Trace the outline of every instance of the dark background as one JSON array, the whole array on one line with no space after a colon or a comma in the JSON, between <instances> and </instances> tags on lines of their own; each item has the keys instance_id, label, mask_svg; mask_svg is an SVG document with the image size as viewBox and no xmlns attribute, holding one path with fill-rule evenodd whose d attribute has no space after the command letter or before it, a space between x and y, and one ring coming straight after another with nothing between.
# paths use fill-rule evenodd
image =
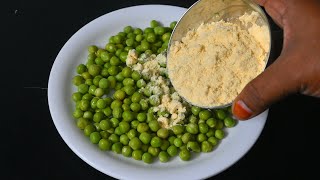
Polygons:
<instances>
[{"instance_id":1,"label":"dark background","mask_svg":"<svg viewBox=\"0 0 320 180\"><path fill-rule=\"evenodd\" d=\"M4 14L1 28L2 36L2 66L1 71L4 108L1 113L2 129L4 144L1 148L1 162L5 164L0 171L0 179L104 179L111 178L91 167L74 154L64 142L56 130L50 115L47 99L47 86L50 70L59 51L67 40L79 29L96 18L109 12L129 6L147 4L163 4L187 7L193 4L195 0L108 0L93 1L85 0L59 2L55 1L14 0L2 6ZM271 106L266 125L258 141L246 155L230 168L212 178L217 180L234 179L304 179L314 174L318 177L316 170L318 154L315 148L319 144L317 123L320 105L319 99L300 95L292 95ZM273 44L272 60L280 54L282 45L282 31L270 20L272 24Z\"/></svg>"}]
</instances>

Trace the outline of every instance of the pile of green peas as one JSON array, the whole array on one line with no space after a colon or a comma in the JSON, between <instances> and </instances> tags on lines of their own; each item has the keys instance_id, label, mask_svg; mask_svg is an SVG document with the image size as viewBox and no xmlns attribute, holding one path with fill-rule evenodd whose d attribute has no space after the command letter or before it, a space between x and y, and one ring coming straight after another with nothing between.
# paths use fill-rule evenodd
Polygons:
<instances>
[{"instance_id":1,"label":"pile of green peas","mask_svg":"<svg viewBox=\"0 0 320 180\"><path fill-rule=\"evenodd\" d=\"M120 32L116 35L110 37L109 41L104 48L99 48L94 45L88 47L88 56L86 64L82 64L78 65L77 70L78 75L74 76L73 83L77 88L77 92L72 93L72 98L76 105L72 116L76 119L77 127L83 131L85 136L88 136L91 142L99 147L102 151L106 151L110 150L118 154L148 163L152 163L157 158L162 162L168 162L170 158L178 155L182 160L186 161L191 158L192 152L196 153L203 152L211 152L221 139L225 137L224 127L235 127L236 121L231 117L230 108L222 109L211 111L194 106L190 107L187 115L184 124L174 126L168 129L162 128L157 120L157 113L153 112L152 108L154 105L144 93L140 93L139 89L148 83L148 79L144 79L139 73L126 66L126 60L129 50L134 49L140 54L158 54L166 50L170 36L176 22L172 22L169 27L162 27L159 22L152 20L149 27L143 29L127 26Z\"/></svg>"}]
</instances>

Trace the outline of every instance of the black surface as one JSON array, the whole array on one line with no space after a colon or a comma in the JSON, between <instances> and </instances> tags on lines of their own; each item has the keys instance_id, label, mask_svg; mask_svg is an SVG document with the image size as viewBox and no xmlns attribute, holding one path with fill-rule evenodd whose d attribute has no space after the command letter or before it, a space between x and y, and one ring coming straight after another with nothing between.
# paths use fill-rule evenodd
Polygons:
<instances>
[{"instance_id":1,"label":"black surface","mask_svg":"<svg viewBox=\"0 0 320 180\"><path fill-rule=\"evenodd\" d=\"M188 7L196 0L121 0L113 1L109 0L99 1L67 1L63 2L53 1L48 2L42 1L22 1L14 0L3 6L5 14L1 29L4 48L2 63L3 84L5 108L1 111L8 116L1 117L3 133L4 146L1 146L2 162L5 166L0 169L0 179L108 179L110 178L91 167L74 154L61 138L54 125L50 115L47 99L47 86L50 70L57 54L64 44L77 30L94 19L111 11L130 6L144 4L165 4ZM271 107L266 125L258 141L246 155L230 168L212 178L217 180L234 179L272 179L276 178L289 179L304 179L312 174L317 174L313 167L318 167L317 162L318 154L314 150L319 141L318 139L316 122L319 121L319 112L320 104L319 99L298 95L293 95L282 100ZM274 44L273 59L278 56L281 50L282 32L274 23L272 27Z\"/></svg>"}]
</instances>

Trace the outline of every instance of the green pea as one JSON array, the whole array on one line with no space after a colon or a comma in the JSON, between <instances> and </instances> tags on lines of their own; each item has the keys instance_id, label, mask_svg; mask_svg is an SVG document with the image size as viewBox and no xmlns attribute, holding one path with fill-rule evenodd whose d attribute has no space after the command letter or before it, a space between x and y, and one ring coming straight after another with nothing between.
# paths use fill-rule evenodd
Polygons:
<instances>
[{"instance_id":1,"label":"green pea","mask_svg":"<svg viewBox=\"0 0 320 180\"><path fill-rule=\"evenodd\" d=\"M157 136L161 138L165 139L169 136L169 132L168 129L162 128L157 131Z\"/></svg>"},{"instance_id":2,"label":"green pea","mask_svg":"<svg viewBox=\"0 0 320 180\"><path fill-rule=\"evenodd\" d=\"M147 117L146 113L142 113L144 112L140 113L137 115L137 120L141 122L142 122L146 121Z\"/></svg>"},{"instance_id":3,"label":"green pea","mask_svg":"<svg viewBox=\"0 0 320 180\"><path fill-rule=\"evenodd\" d=\"M110 59L110 63L112 66L116 66L120 65L121 61L118 57L114 56Z\"/></svg>"},{"instance_id":4,"label":"green pea","mask_svg":"<svg viewBox=\"0 0 320 180\"><path fill-rule=\"evenodd\" d=\"M88 73L90 72L83 72L81 75L85 80L90 79L93 77Z\"/></svg>"},{"instance_id":5,"label":"green pea","mask_svg":"<svg viewBox=\"0 0 320 180\"><path fill-rule=\"evenodd\" d=\"M123 133L127 133L130 129L130 124L128 122L124 121L123 121L119 123L119 127L121 132Z\"/></svg>"},{"instance_id":6,"label":"green pea","mask_svg":"<svg viewBox=\"0 0 320 180\"><path fill-rule=\"evenodd\" d=\"M209 128L209 126L207 124L203 123L199 123L199 129L200 133L204 133L204 134L208 132Z\"/></svg>"},{"instance_id":7,"label":"green pea","mask_svg":"<svg viewBox=\"0 0 320 180\"><path fill-rule=\"evenodd\" d=\"M201 143L202 142L207 140L207 136L206 135L201 133L202 134L198 134L197 137L197 141Z\"/></svg>"},{"instance_id":8,"label":"green pea","mask_svg":"<svg viewBox=\"0 0 320 180\"><path fill-rule=\"evenodd\" d=\"M215 128L217 124L217 120L213 118L208 118L210 119L206 120L206 124L211 128Z\"/></svg>"},{"instance_id":9,"label":"green pea","mask_svg":"<svg viewBox=\"0 0 320 180\"><path fill-rule=\"evenodd\" d=\"M137 133L136 129L132 129L127 133L127 137L128 136L130 140L133 139L133 138L138 136L138 131Z\"/></svg>"},{"instance_id":10,"label":"green pea","mask_svg":"<svg viewBox=\"0 0 320 180\"><path fill-rule=\"evenodd\" d=\"M212 115L212 113L208 110L203 110L199 112L199 118L205 120L209 119Z\"/></svg>"},{"instance_id":11,"label":"green pea","mask_svg":"<svg viewBox=\"0 0 320 180\"><path fill-rule=\"evenodd\" d=\"M77 127L82 130L86 128L85 127L89 124L89 121L87 119L83 118L79 118L77 121Z\"/></svg>"},{"instance_id":12,"label":"green pea","mask_svg":"<svg viewBox=\"0 0 320 180\"><path fill-rule=\"evenodd\" d=\"M207 137L211 137L215 136L215 130L213 129L209 129L207 133L206 134Z\"/></svg>"},{"instance_id":13,"label":"green pea","mask_svg":"<svg viewBox=\"0 0 320 180\"><path fill-rule=\"evenodd\" d=\"M119 123L119 120L116 118L111 118L110 121L112 124L112 126L113 128L118 127Z\"/></svg>"},{"instance_id":14,"label":"green pea","mask_svg":"<svg viewBox=\"0 0 320 180\"><path fill-rule=\"evenodd\" d=\"M224 125L229 128L234 127L236 123L236 122L233 118L229 117L226 117L224 120Z\"/></svg>"},{"instance_id":15,"label":"green pea","mask_svg":"<svg viewBox=\"0 0 320 180\"><path fill-rule=\"evenodd\" d=\"M224 126L224 122L220 120L218 120L217 123L216 127L214 128L218 129L222 129Z\"/></svg>"},{"instance_id":16,"label":"green pea","mask_svg":"<svg viewBox=\"0 0 320 180\"><path fill-rule=\"evenodd\" d=\"M105 68L109 69L111 66L110 62L106 62L104 65L104 69ZM114 55L111 55L110 60L111 58L111 57ZM109 73L109 72L108 71L108 73Z\"/></svg>"},{"instance_id":17,"label":"green pea","mask_svg":"<svg viewBox=\"0 0 320 180\"><path fill-rule=\"evenodd\" d=\"M201 150L201 149L198 143L197 142L189 141L187 144L187 149L192 151L195 152L200 152Z\"/></svg>"},{"instance_id":18,"label":"green pea","mask_svg":"<svg viewBox=\"0 0 320 180\"><path fill-rule=\"evenodd\" d=\"M190 133L186 133L182 135L184 136L181 137L182 142L185 144L186 144L190 141L193 141L194 140L194 136Z\"/></svg>"},{"instance_id":19,"label":"green pea","mask_svg":"<svg viewBox=\"0 0 320 180\"><path fill-rule=\"evenodd\" d=\"M201 111L201 108L196 106L192 106L191 110L193 115L198 116Z\"/></svg>"},{"instance_id":20,"label":"green pea","mask_svg":"<svg viewBox=\"0 0 320 180\"><path fill-rule=\"evenodd\" d=\"M89 124L84 128L84 133L86 136L90 136L90 134L96 130L94 126L95 125Z\"/></svg>"},{"instance_id":21,"label":"green pea","mask_svg":"<svg viewBox=\"0 0 320 180\"><path fill-rule=\"evenodd\" d=\"M168 139L168 140L170 143L170 145L173 145L174 144L174 140L177 138L174 136L170 136Z\"/></svg>"},{"instance_id":22,"label":"green pea","mask_svg":"<svg viewBox=\"0 0 320 180\"><path fill-rule=\"evenodd\" d=\"M149 33L148 33L146 38L147 42L153 43L156 42L156 38L157 40L155 33L151 32Z\"/></svg>"},{"instance_id":23,"label":"green pea","mask_svg":"<svg viewBox=\"0 0 320 180\"><path fill-rule=\"evenodd\" d=\"M113 143L109 140L105 139L100 139L99 144L98 145L100 149L104 151L109 150L111 150L112 144Z\"/></svg>"},{"instance_id":24,"label":"green pea","mask_svg":"<svg viewBox=\"0 0 320 180\"><path fill-rule=\"evenodd\" d=\"M131 139L129 143L129 145L133 150L137 150L141 148L142 143L139 138L135 137Z\"/></svg>"},{"instance_id":25,"label":"green pea","mask_svg":"<svg viewBox=\"0 0 320 180\"><path fill-rule=\"evenodd\" d=\"M171 34L172 33L168 32L162 35L162 41L169 41L171 36Z\"/></svg>"},{"instance_id":26,"label":"green pea","mask_svg":"<svg viewBox=\"0 0 320 180\"><path fill-rule=\"evenodd\" d=\"M117 90L113 95L114 98L118 100L122 100L126 97L126 93L122 90Z\"/></svg>"},{"instance_id":27,"label":"green pea","mask_svg":"<svg viewBox=\"0 0 320 180\"><path fill-rule=\"evenodd\" d=\"M225 135L223 130L219 129L218 128L215 132L215 136L216 138L221 140L222 139L223 139Z\"/></svg>"},{"instance_id":28,"label":"green pea","mask_svg":"<svg viewBox=\"0 0 320 180\"><path fill-rule=\"evenodd\" d=\"M85 81L83 77L79 75L75 76L74 75L72 82L73 80L73 84L76 86L78 86L84 83Z\"/></svg>"},{"instance_id":29,"label":"green pea","mask_svg":"<svg viewBox=\"0 0 320 180\"><path fill-rule=\"evenodd\" d=\"M77 72L78 74L82 74L82 73L87 71L87 67L83 64L79 64L77 67Z\"/></svg>"},{"instance_id":30,"label":"green pea","mask_svg":"<svg viewBox=\"0 0 320 180\"><path fill-rule=\"evenodd\" d=\"M97 102L97 108L102 109L106 108L107 105L104 99L99 99Z\"/></svg>"},{"instance_id":31,"label":"green pea","mask_svg":"<svg viewBox=\"0 0 320 180\"><path fill-rule=\"evenodd\" d=\"M101 52L101 59L105 62L109 62L112 56L112 54L107 52L103 52L102 54Z\"/></svg>"},{"instance_id":32,"label":"green pea","mask_svg":"<svg viewBox=\"0 0 320 180\"><path fill-rule=\"evenodd\" d=\"M120 53L120 57L119 55L121 61L125 63L128 55L128 52L124 51Z\"/></svg>"},{"instance_id":33,"label":"green pea","mask_svg":"<svg viewBox=\"0 0 320 180\"><path fill-rule=\"evenodd\" d=\"M126 134L122 134L120 137L120 142L124 145L128 145L130 140L128 136Z\"/></svg>"},{"instance_id":34,"label":"green pea","mask_svg":"<svg viewBox=\"0 0 320 180\"><path fill-rule=\"evenodd\" d=\"M138 88L141 88L146 86L146 82L142 79L139 79L136 84Z\"/></svg>"},{"instance_id":35,"label":"green pea","mask_svg":"<svg viewBox=\"0 0 320 180\"><path fill-rule=\"evenodd\" d=\"M100 97L104 95L105 93L105 91L101 88L96 88L94 96L95 94L96 97Z\"/></svg>"},{"instance_id":36,"label":"green pea","mask_svg":"<svg viewBox=\"0 0 320 180\"><path fill-rule=\"evenodd\" d=\"M134 118L133 112L129 111L125 111L122 113L122 117L124 121L128 121L129 122L133 120Z\"/></svg>"},{"instance_id":37,"label":"green pea","mask_svg":"<svg viewBox=\"0 0 320 180\"><path fill-rule=\"evenodd\" d=\"M122 82L124 79L124 77L121 71L120 73L118 73L115 77L118 82Z\"/></svg>"},{"instance_id":38,"label":"green pea","mask_svg":"<svg viewBox=\"0 0 320 180\"><path fill-rule=\"evenodd\" d=\"M129 105L127 104L123 104L122 107L123 111L130 111L131 110Z\"/></svg>"},{"instance_id":39,"label":"green pea","mask_svg":"<svg viewBox=\"0 0 320 180\"><path fill-rule=\"evenodd\" d=\"M139 103L141 106L142 111L143 110L147 110L149 108L148 101L145 99L141 99Z\"/></svg>"},{"instance_id":40,"label":"green pea","mask_svg":"<svg viewBox=\"0 0 320 180\"><path fill-rule=\"evenodd\" d=\"M115 132L115 128L111 128L105 131L109 132L107 133L113 134ZM108 136L108 138L109 138L109 137Z\"/></svg>"},{"instance_id":41,"label":"green pea","mask_svg":"<svg viewBox=\"0 0 320 180\"><path fill-rule=\"evenodd\" d=\"M150 104L153 106L158 106L160 104L160 100L159 95L152 95L149 99Z\"/></svg>"},{"instance_id":42,"label":"green pea","mask_svg":"<svg viewBox=\"0 0 320 180\"><path fill-rule=\"evenodd\" d=\"M109 138L110 134L109 132L105 131L100 131L100 134L102 138L107 139Z\"/></svg>"},{"instance_id":43,"label":"green pea","mask_svg":"<svg viewBox=\"0 0 320 180\"><path fill-rule=\"evenodd\" d=\"M93 121L95 122L99 122L104 118L104 114L101 112L96 112L93 116Z\"/></svg>"},{"instance_id":44,"label":"green pea","mask_svg":"<svg viewBox=\"0 0 320 180\"><path fill-rule=\"evenodd\" d=\"M83 116L83 114L84 114L82 110L78 109L76 109L73 113L73 117L77 119Z\"/></svg>"},{"instance_id":45,"label":"green pea","mask_svg":"<svg viewBox=\"0 0 320 180\"><path fill-rule=\"evenodd\" d=\"M97 101L100 99L98 97L94 97L90 102L90 104L91 108L96 109Z\"/></svg>"},{"instance_id":46,"label":"green pea","mask_svg":"<svg viewBox=\"0 0 320 180\"><path fill-rule=\"evenodd\" d=\"M122 150L122 154L126 157L131 157L133 151L130 146L123 146Z\"/></svg>"},{"instance_id":47,"label":"green pea","mask_svg":"<svg viewBox=\"0 0 320 180\"><path fill-rule=\"evenodd\" d=\"M113 76L118 74L119 70L120 69L116 66L114 66L110 65L112 66L108 68L108 73Z\"/></svg>"},{"instance_id":48,"label":"green pea","mask_svg":"<svg viewBox=\"0 0 320 180\"><path fill-rule=\"evenodd\" d=\"M123 84L119 82L116 82L116 84L114 88L116 90L121 90L123 86Z\"/></svg>"},{"instance_id":49,"label":"green pea","mask_svg":"<svg viewBox=\"0 0 320 180\"><path fill-rule=\"evenodd\" d=\"M142 132L139 137L139 139L140 139L142 143L147 144L149 144L151 140L151 138L152 138L150 134L146 132Z\"/></svg>"},{"instance_id":50,"label":"green pea","mask_svg":"<svg viewBox=\"0 0 320 180\"><path fill-rule=\"evenodd\" d=\"M87 111L83 113L83 118L90 119L90 121L93 117L93 115L91 111Z\"/></svg>"},{"instance_id":51,"label":"green pea","mask_svg":"<svg viewBox=\"0 0 320 180\"><path fill-rule=\"evenodd\" d=\"M142 160L143 151L141 150L134 150L132 153L132 158L136 160Z\"/></svg>"},{"instance_id":52,"label":"green pea","mask_svg":"<svg viewBox=\"0 0 320 180\"><path fill-rule=\"evenodd\" d=\"M90 85L88 92L89 93L93 95L95 95L95 92L97 88L95 85Z\"/></svg>"},{"instance_id":53,"label":"green pea","mask_svg":"<svg viewBox=\"0 0 320 180\"><path fill-rule=\"evenodd\" d=\"M175 135L182 134L183 133L185 129L184 126L180 125L176 125L172 127L173 132Z\"/></svg>"},{"instance_id":54,"label":"green pea","mask_svg":"<svg viewBox=\"0 0 320 180\"><path fill-rule=\"evenodd\" d=\"M142 158L143 162L148 163L148 164L152 163L153 159L151 154L147 152L145 152L144 154L143 152Z\"/></svg>"},{"instance_id":55,"label":"green pea","mask_svg":"<svg viewBox=\"0 0 320 180\"><path fill-rule=\"evenodd\" d=\"M161 151L158 156L161 163L162 162L168 162L170 157L168 153L165 151Z\"/></svg>"},{"instance_id":56,"label":"green pea","mask_svg":"<svg viewBox=\"0 0 320 180\"><path fill-rule=\"evenodd\" d=\"M216 117L221 120L224 120L226 118L226 114L224 110L220 109L217 109L219 110L216 110Z\"/></svg>"},{"instance_id":57,"label":"green pea","mask_svg":"<svg viewBox=\"0 0 320 180\"><path fill-rule=\"evenodd\" d=\"M149 122L149 126L151 131L156 132L160 129L160 126L157 120L153 120Z\"/></svg>"},{"instance_id":58,"label":"green pea","mask_svg":"<svg viewBox=\"0 0 320 180\"><path fill-rule=\"evenodd\" d=\"M111 43L108 43L105 47L105 48L107 51L112 53L116 51L116 47L115 44Z\"/></svg>"},{"instance_id":59,"label":"green pea","mask_svg":"<svg viewBox=\"0 0 320 180\"><path fill-rule=\"evenodd\" d=\"M143 39L143 35L139 34L135 36L135 40L138 42L141 42Z\"/></svg>"},{"instance_id":60,"label":"green pea","mask_svg":"<svg viewBox=\"0 0 320 180\"><path fill-rule=\"evenodd\" d=\"M177 23L177 21L174 21L170 23L170 28L173 29L174 29Z\"/></svg>"},{"instance_id":61,"label":"green pea","mask_svg":"<svg viewBox=\"0 0 320 180\"><path fill-rule=\"evenodd\" d=\"M90 75L95 76L99 75L101 70L101 66L94 64L93 64L88 67L88 71Z\"/></svg>"},{"instance_id":62,"label":"green pea","mask_svg":"<svg viewBox=\"0 0 320 180\"><path fill-rule=\"evenodd\" d=\"M80 84L78 87L78 91L83 94L86 94L88 92L89 88L89 86L85 84Z\"/></svg>"},{"instance_id":63,"label":"green pea","mask_svg":"<svg viewBox=\"0 0 320 180\"><path fill-rule=\"evenodd\" d=\"M90 45L88 48L88 52L91 53L95 53L98 49L98 47L94 45Z\"/></svg>"},{"instance_id":64,"label":"green pea","mask_svg":"<svg viewBox=\"0 0 320 180\"><path fill-rule=\"evenodd\" d=\"M72 94L72 98L74 102L75 101L76 102L81 100L82 98L82 94L80 92L76 92Z\"/></svg>"},{"instance_id":65,"label":"green pea","mask_svg":"<svg viewBox=\"0 0 320 180\"><path fill-rule=\"evenodd\" d=\"M134 29L133 33L137 35L140 34L144 33L143 32L140 28L135 28L137 29Z\"/></svg>"},{"instance_id":66,"label":"green pea","mask_svg":"<svg viewBox=\"0 0 320 180\"><path fill-rule=\"evenodd\" d=\"M87 111L89 109L90 105L89 101L87 100L81 100L80 103L80 109L83 111Z\"/></svg>"},{"instance_id":67,"label":"green pea","mask_svg":"<svg viewBox=\"0 0 320 180\"><path fill-rule=\"evenodd\" d=\"M104 61L99 57L98 56L95 60L95 63L98 65L103 65L104 63Z\"/></svg>"},{"instance_id":68,"label":"green pea","mask_svg":"<svg viewBox=\"0 0 320 180\"><path fill-rule=\"evenodd\" d=\"M181 138L176 138L173 143L175 143L173 144L177 147L181 147L183 144L183 140L182 142Z\"/></svg>"},{"instance_id":69,"label":"green pea","mask_svg":"<svg viewBox=\"0 0 320 180\"><path fill-rule=\"evenodd\" d=\"M209 137L207 141L209 142L214 146L218 144L218 139L216 137L212 136L213 137Z\"/></svg>"},{"instance_id":70,"label":"green pea","mask_svg":"<svg viewBox=\"0 0 320 180\"><path fill-rule=\"evenodd\" d=\"M164 139L163 138L162 143L160 147L161 150L166 151L169 146L170 146L170 142L168 140Z\"/></svg>"},{"instance_id":71,"label":"green pea","mask_svg":"<svg viewBox=\"0 0 320 180\"><path fill-rule=\"evenodd\" d=\"M99 82L102 78L102 76L98 75L96 76L95 76L93 80L93 84L96 86L99 86Z\"/></svg>"},{"instance_id":72,"label":"green pea","mask_svg":"<svg viewBox=\"0 0 320 180\"><path fill-rule=\"evenodd\" d=\"M193 123L189 123L186 127L187 132L191 133L192 134L198 134L199 130L198 125Z\"/></svg>"},{"instance_id":73,"label":"green pea","mask_svg":"<svg viewBox=\"0 0 320 180\"><path fill-rule=\"evenodd\" d=\"M180 159L184 161L186 161L190 160L191 156L190 150L189 152L187 149L182 149L179 154Z\"/></svg>"},{"instance_id":74,"label":"green pea","mask_svg":"<svg viewBox=\"0 0 320 180\"><path fill-rule=\"evenodd\" d=\"M116 99L111 103L111 107L110 105L111 109L117 108L120 108L122 105L122 101Z\"/></svg>"},{"instance_id":75,"label":"green pea","mask_svg":"<svg viewBox=\"0 0 320 180\"><path fill-rule=\"evenodd\" d=\"M173 157L177 155L178 153L178 148L176 146L172 145L168 147L167 152L171 157Z\"/></svg>"},{"instance_id":76,"label":"green pea","mask_svg":"<svg viewBox=\"0 0 320 180\"><path fill-rule=\"evenodd\" d=\"M92 132L90 135L90 141L95 144L99 143L99 142L101 138L101 136L99 132Z\"/></svg>"},{"instance_id":77,"label":"green pea","mask_svg":"<svg viewBox=\"0 0 320 180\"><path fill-rule=\"evenodd\" d=\"M157 20L153 20L150 22L150 26L153 28L157 27L158 25L159 27L159 22L155 21Z\"/></svg>"},{"instance_id":78,"label":"green pea","mask_svg":"<svg viewBox=\"0 0 320 180\"><path fill-rule=\"evenodd\" d=\"M117 142L113 144L111 148L113 152L117 153L118 154L122 153L122 149L123 145L119 142Z\"/></svg>"},{"instance_id":79,"label":"green pea","mask_svg":"<svg viewBox=\"0 0 320 180\"><path fill-rule=\"evenodd\" d=\"M130 96L134 94L135 90L135 88L133 86L129 85L125 86L124 85L123 89L126 93L126 94Z\"/></svg>"},{"instance_id":80,"label":"green pea","mask_svg":"<svg viewBox=\"0 0 320 180\"><path fill-rule=\"evenodd\" d=\"M138 103L132 103L130 106L131 110L134 112L139 112L141 108L141 105Z\"/></svg>"},{"instance_id":81,"label":"green pea","mask_svg":"<svg viewBox=\"0 0 320 180\"><path fill-rule=\"evenodd\" d=\"M150 143L152 147L160 147L162 143L162 140L158 137L154 137L152 138Z\"/></svg>"},{"instance_id":82,"label":"green pea","mask_svg":"<svg viewBox=\"0 0 320 180\"><path fill-rule=\"evenodd\" d=\"M106 114L104 115L108 117L112 115L112 109L110 107L106 107L103 111L103 113Z\"/></svg>"},{"instance_id":83,"label":"green pea","mask_svg":"<svg viewBox=\"0 0 320 180\"><path fill-rule=\"evenodd\" d=\"M137 127L137 131L140 133L145 132L149 130L149 128L148 124L144 123L139 123Z\"/></svg>"},{"instance_id":84,"label":"green pea","mask_svg":"<svg viewBox=\"0 0 320 180\"><path fill-rule=\"evenodd\" d=\"M160 26L158 26L154 28L154 33L157 35L161 35L162 36L165 32L165 28Z\"/></svg>"},{"instance_id":85,"label":"green pea","mask_svg":"<svg viewBox=\"0 0 320 180\"><path fill-rule=\"evenodd\" d=\"M108 139L112 142L115 143L119 142L120 141L119 136L115 134L111 134Z\"/></svg>"},{"instance_id":86,"label":"green pea","mask_svg":"<svg viewBox=\"0 0 320 180\"><path fill-rule=\"evenodd\" d=\"M153 32L153 28L149 27L148 27L144 29L144 34L147 34Z\"/></svg>"},{"instance_id":87,"label":"green pea","mask_svg":"<svg viewBox=\"0 0 320 180\"><path fill-rule=\"evenodd\" d=\"M130 78L125 78L123 81L123 85L126 86L134 86L135 84L134 80ZM125 76L125 73L122 74ZM130 72L130 76L131 78L131 74Z\"/></svg>"},{"instance_id":88,"label":"green pea","mask_svg":"<svg viewBox=\"0 0 320 180\"><path fill-rule=\"evenodd\" d=\"M85 79L85 84L89 85L89 86L93 85L93 80L91 79Z\"/></svg>"},{"instance_id":89,"label":"green pea","mask_svg":"<svg viewBox=\"0 0 320 180\"><path fill-rule=\"evenodd\" d=\"M111 124L110 120L106 119L107 120L101 120L99 124L100 128L103 130L107 130L111 128L112 126L112 122Z\"/></svg>"},{"instance_id":90,"label":"green pea","mask_svg":"<svg viewBox=\"0 0 320 180\"><path fill-rule=\"evenodd\" d=\"M160 149L159 148L150 146L148 149L148 151L152 156L157 157L159 155L160 151Z\"/></svg>"},{"instance_id":91,"label":"green pea","mask_svg":"<svg viewBox=\"0 0 320 180\"><path fill-rule=\"evenodd\" d=\"M211 152L213 150L213 146L210 142L206 141L203 141L201 144L201 151L204 152Z\"/></svg>"}]
</instances>

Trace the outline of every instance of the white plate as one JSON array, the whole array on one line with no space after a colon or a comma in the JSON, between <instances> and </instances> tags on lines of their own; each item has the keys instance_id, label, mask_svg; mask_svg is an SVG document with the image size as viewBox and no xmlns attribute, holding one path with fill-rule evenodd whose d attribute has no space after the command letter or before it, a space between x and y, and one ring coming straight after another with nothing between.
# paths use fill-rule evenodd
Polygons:
<instances>
[{"instance_id":1,"label":"white plate","mask_svg":"<svg viewBox=\"0 0 320 180\"><path fill-rule=\"evenodd\" d=\"M48 88L48 99L51 115L54 123L58 131L65 142L77 155L91 166L104 173L119 179L178 179L201 179L215 175L219 173L232 165L248 152L259 136L264 126L268 114L268 110L249 121L239 123L235 128L229 129L227 135L213 152L209 153L202 153L194 158L190 161L186 162L181 161L178 156L167 163L154 162L153 164L148 164L118 155L112 152L101 152L98 147L92 144L88 138L84 136L82 131L77 128L75 121L72 117L74 106L71 100L72 93L76 90L72 84L72 78L75 74L75 70L77 65L86 61L88 45L96 44L103 48L109 37L120 31L127 25L143 28L147 27L152 19L160 20L166 26L171 22L179 19L187 9L178 7L162 5L144 5L126 8L115 11L102 16L87 24L72 36L63 47L56 58L50 73Z\"/></svg>"}]
</instances>

